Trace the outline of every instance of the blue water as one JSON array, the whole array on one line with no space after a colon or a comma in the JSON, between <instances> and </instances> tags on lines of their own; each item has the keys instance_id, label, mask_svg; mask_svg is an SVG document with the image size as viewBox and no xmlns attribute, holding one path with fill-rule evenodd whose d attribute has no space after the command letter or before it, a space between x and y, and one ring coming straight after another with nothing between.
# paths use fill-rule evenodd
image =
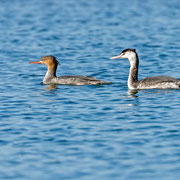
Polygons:
<instances>
[{"instance_id":1,"label":"blue water","mask_svg":"<svg viewBox=\"0 0 180 180\"><path fill-rule=\"evenodd\" d=\"M84 179L92 180L99 179L108 180L161 179L176 180L180 178L180 90L148 90L140 91L135 94L128 93L127 82L129 67L129 60L109 60L109 57L119 54L124 48L136 48L140 59L139 79L150 76L161 75L167 75L180 78L180 5L179 0L166 1L162 0L148 0L144 1L138 0L89 0L45 0L39 1L33 0L29 1L19 0L0 0L0 7L0 96L0 179L26 180L31 179L35 180ZM88 75L104 80L114 82L110 85L90 86L48 86L41 83L46 71L46 66L28 64L29 61L35 61L48 54L55 55L61 64L58 69L57 75Z\"/></svg>"}]
</instances>

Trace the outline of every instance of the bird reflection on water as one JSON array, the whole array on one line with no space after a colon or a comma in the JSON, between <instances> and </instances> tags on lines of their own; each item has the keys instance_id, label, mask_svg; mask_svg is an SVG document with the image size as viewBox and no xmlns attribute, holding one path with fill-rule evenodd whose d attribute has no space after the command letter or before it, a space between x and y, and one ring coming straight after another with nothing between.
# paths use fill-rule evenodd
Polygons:
<instances>
[{"instance_id":1,"label":"bird reflection on water","mask_svg":"<svg viewBox=\"0 0 180 180\"><path fill-rule=\"evenodd\" d=\"M46 85L45 90L50 91L54 91L59 88L54 84L49 84L51 85Z\"/></svg>"}]
</instances>

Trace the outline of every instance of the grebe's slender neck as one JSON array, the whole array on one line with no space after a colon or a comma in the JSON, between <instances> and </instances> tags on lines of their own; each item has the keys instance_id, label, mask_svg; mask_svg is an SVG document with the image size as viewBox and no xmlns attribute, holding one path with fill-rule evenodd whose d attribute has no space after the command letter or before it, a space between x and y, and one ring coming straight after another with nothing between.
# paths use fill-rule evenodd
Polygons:
<instances>
[{"instance_id":1,"label":"grebe's slender neck","mask_svg":"<svg viewBox=\"0 0 180 180\"><path fill-rule=\"evenodd\" d=\"M137 53L135 53L130 57L128 58L130 63L130 68L128 80L128 87L131 89L136 89L138 84L138 73L139 59Z\"/></svg>"}]
</instances>

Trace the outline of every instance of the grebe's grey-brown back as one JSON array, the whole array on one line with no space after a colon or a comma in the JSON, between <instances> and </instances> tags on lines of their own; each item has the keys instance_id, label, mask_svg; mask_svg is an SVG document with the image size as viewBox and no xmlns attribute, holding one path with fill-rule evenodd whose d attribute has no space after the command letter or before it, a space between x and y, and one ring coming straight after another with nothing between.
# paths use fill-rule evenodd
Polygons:
<instances>
[{"instance_id":1,"label":"grebe's grey-brown back","mask_svg":"<svg viewBox=\"0 0 180 180\"><path fill-rule=\"evenodd\" d=\"M108 84L112 83L110 82L99 80L93 77L87 76L74 75L70 76L64 76L56 77L56 71L59 63L58 62L54 56L49 55L47 56L43 56L41 60L40 61L30 62L28 63L35 64L43 64L47 65L48 70L47 71L45 76L43 80L43 84L53 84L70 85L91 85L104 84Z\"/></svg>"},{"instance_id":2,"label":"grebe's grey-brown back","mask_svg":"<svg viewBox=\"0 0 180 180\"><path fill-rule=\"evenodd\" d=\"M168 76L159 76L149 77L138 81L138 73L139 59L135 49L125 49L118 55L114 57L109 58L111 59L115 59L126 58L129 60L130 64L130 68L128 80L128 88L131 89L154 89L152 88L161 89L180 89L180 79L176 79Z\"/></svg>"}]
</instances>

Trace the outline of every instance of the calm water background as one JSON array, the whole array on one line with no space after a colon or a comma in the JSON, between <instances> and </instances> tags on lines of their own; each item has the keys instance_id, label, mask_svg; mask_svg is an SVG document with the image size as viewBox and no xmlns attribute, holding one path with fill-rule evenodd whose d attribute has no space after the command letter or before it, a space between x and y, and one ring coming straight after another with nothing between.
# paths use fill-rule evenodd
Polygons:
<instances>
[{"instance_id":1,"label":"calm water background","mask_svg":"<svg viewBox=\"0 0 180 180\"><path fill-rule=\"evenodd\" d=\"M150 90L140 91L134 95L128 93L127 82L129 67L129 60L119 60L109 61L109 57L119 54L124 48L136 48L140 59L140 65L139 78L157 75L169 75L180 79L180 5L179 0L166 1L162 0L125 0L93 0L89 1L81 0L47 0L39 1L33 0L29 1L19 0L0 0L0 7L0 96L0 179L54 179L104 179L176 179L180 178L180 90ZM27 61L39 60L43 55L54 54L61 63L57 75L91 75L103 80L113 81L112 85L92 86L48 86L40 84L46 71L46 67L42 65L30 65Z\"/></svg>"}]
</instances>

